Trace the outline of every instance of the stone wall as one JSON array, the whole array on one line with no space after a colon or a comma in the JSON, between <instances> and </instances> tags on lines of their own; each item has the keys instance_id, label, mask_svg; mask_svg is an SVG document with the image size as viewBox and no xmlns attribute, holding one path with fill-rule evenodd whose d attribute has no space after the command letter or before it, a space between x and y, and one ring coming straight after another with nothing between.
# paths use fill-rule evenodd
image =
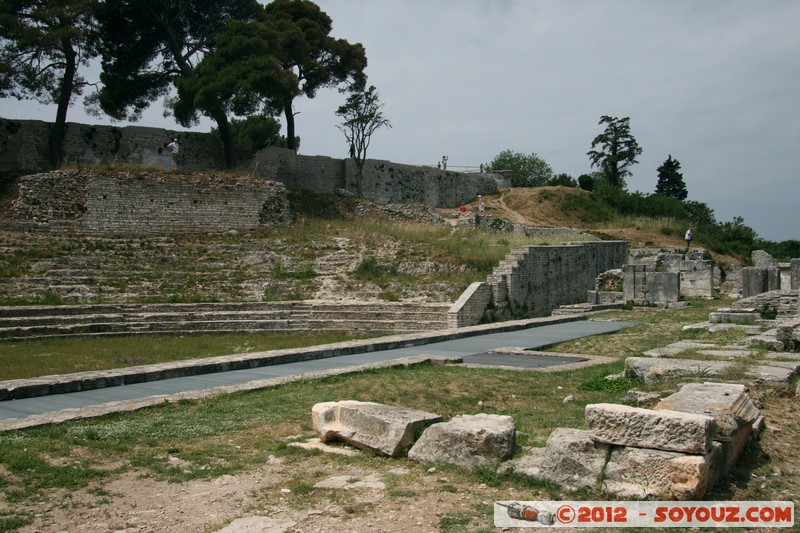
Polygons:
<instances>
[{"instance_id":1,"label":"stone wall","mask_svg":"<svg viewBox=\"0 0 800 533\"><path fill-rule=\"evenodd\" d=\"M714 297L714 262L704 259L705 251L701 249L691 250L685 253L669 252L652 248L631 249L627 264L646 267L647 272L666 272L677 273L681 276L679 286L680 296L710 298Z\"/></svg>"},{"instance_id":2,"label":"stone wall","mask_svg":"<svg viewBox=\"0 0 800 533\"><path fill-rule=\"evenodd\" d=\"M355 163L352 159L299 155L292 150L268 148L256 154L253 160L240 162L241 169L248 175L282 183L293 189L305 189L322 193L330 193L344 189L379 203L417 203L437 207L456 207L481 195L495 194L504 178L488 174L450 172L431 168L397 164L387 161L367 160L360 184ZM120 127L69 123L62 148L64 165L78 166L92 164L137 165L162 169L171 168L171 156L165 147L170 138L178 137L181 149L179 171L211 171L224 169L224 158L219 141L212 134L132 126ZM0 119L0 178L47 172L49 168L49 147L50 124L42 121Z\"/></svg>"},{"instance_id":3,"label":"stone wall","mask_svg":"<svg viewBox=\"0 0 800 533\"><path fill-rule=\"evenodd\" d=\"M450 310L451 326L456 327L476 324L475 317L480 317L480 321L497 321L547 316L559 306L585 302L587 291L594 288L596 276L613 268L620 268L627 258L629 244L624 241L601 241L553 246L525 246L512 250L487 279L485 285L492 291L487 303L485 288L475 289L472 297L460 299ZM464 307L469 307L469 313L461 312ZM482 313L478 313L479 306L483 308Z\"/></svg>"},{"instance_id":4,"label":"stone wall","mask_svg":"<svg viewBox=\"0 0 800 533\"><path fill-rule=\"evenodd\" d=\"M468 325L475 325L479 324L483 321L485 312L492 299L491 287L487 283L481 282L474 282L467 289L451 307L448 313L448 328L456 328Z\"/></svg>"},{"instance_id":5,"label":"stone wall","mask_svg":"<svg viewBox=\"0 0 800 533\"><path fill-rule=\"evenodd\" d=\"M19 196L12 206L10 224L29 229L58 231L75 230L87 233L151 234L220 231L291 225L294 220L284 185L255 178L199 174L128 172L110 174L84 170L52 172L27 176L19 179Z\"/></svg>"},{"instance_id":6,"label":"stone wall","mask_svg":"<svg viewBox=\"0 0 800 533\"><path fill-rule=\"evenodd\" d=\"M677 272L652 271L647 265L632 265L628 264L623 266L624 278L624 301L632 301L637 305L666 305L678 301L681 293L681 275Z\"/></svg>"},{"instance_id":7,"label":"stone wall","mask_svg":"<svg viewBox=\"0 0 800 533\"><path fill-rule=\"evenodd\" d=\"M790 277L790 289L795 290L800 289L800 259L796 258L791 260L790 265L791 276Z\"/></svg>"},{"instance_id":8,"label":"stone wall","mask_svg":"<svg viewBox=\"0 0 800 533\"><path fill-rule=\"evenodd\" d=\"M258 152L251 164L249 173L267 179L281 182L292 188L306 189L322 193L332 193L342 189L352 192L378 203L422 204L434 207L452 208L473 200L480 194L485 195L496 193L503 177L485 174L450 172L433 168L405 165L379 160L366 160L363 172L363 178L359 181L356 163L351 159L342 160L323 156L304 156L285 149L271 147Z\"/></svg>"},{"instance_id":9,"label":"stone wall","mask_svg":"<svg viewBox=\"0 0 800 533\"><path fill-rule=\"evenodd\" d=\"M744 299L761 293L778 290L780 289L780 272L778 267L770 267L766 268L756 267L746 267L742 269L742 295Z\"/></svg>"},{"instance_id":10,"label":"stone wall","mask_svg":"<svg viewBox=\"0 0 800 533\"><path fill-rule=\"evenodd\" d=\"M211 134L132 126L123 127L107 126L95 126L68 122L62 150L64 164L71 166L94 164L140 165L164 169L171 168L171 154L164 148L171 138L178 137L181 148L180 168L186 170L207 170L224 168L224 159L220 145ZM49 140L51 125L47 122L32 120L16 120L0 119L0 168L4 174L19 176L49 171Z\"/></svg>"},{"instance_id":11,"label":"stone wall","mask_svg":"<svg viewBox=\"0 0 800 533\"><path fill-rule=\"evenodd\" d=\"M732 309L755 309L759 312L770 310L775 310L779 319L786 319L796 317L800 309L798 291L794 290L772 290L759 293L736 301L731 304Z\"/></svg>"}]
</instances>

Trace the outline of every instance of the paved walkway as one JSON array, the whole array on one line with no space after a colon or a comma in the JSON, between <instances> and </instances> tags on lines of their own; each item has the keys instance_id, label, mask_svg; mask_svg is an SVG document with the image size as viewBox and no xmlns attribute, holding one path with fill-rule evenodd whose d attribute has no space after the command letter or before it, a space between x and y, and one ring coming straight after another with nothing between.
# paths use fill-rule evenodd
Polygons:
<instances>
[{"instance_id":1,"label":"paved walkway","mask_svg":"<svg viewBox=\"0 0 800 533\"><path fill-rule=\"evenodd\" d=\"M556 343L586 336L613 332L631 324L618 322L578 321L547 323L510 331L486 329L486 333L423 344L403 347L250 368L245 369L185 376L76 392L0 401L0 430L5 430L134 409L159 403L165 399L198 398L221 392L257 388L322 373L345 373L359 370L367 366L385 366L396 360L417 361L434 357L459 359L466 364L505 366L520 368L537 368L581 362L586 358L521 355L509 353L487 353L500 348L516 348L534 350Z\"/></svg>"}]
</instances>

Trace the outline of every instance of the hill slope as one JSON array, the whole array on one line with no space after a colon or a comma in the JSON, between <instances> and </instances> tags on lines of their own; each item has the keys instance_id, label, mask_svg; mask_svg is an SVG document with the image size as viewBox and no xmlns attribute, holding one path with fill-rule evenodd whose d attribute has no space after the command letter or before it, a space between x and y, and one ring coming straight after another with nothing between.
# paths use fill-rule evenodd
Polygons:
<instances>
[{"instance_id":1,"label":"hill slope","mask_svg":"<svg viewBox=\"0 0 800 533\"><path fill-rule=\"evenodd\" d=\"M485 214L532 226L559 227L570 227L600 234L617 239L628 241L632 248L649 247L671 249L682 249L686 247L681 235L663 233L662 227L670 224L674 225L676 221L642 218L631 219L619 217L589 192L574 188L559 186L553 187L517 188L502 190L499 194L484 197ZM712 253L712 257L717 261L728 264L741 262L740 258ZM470 211L477 212L478 204L477 200L468 205Z\"/></svg>"}]
</instances>

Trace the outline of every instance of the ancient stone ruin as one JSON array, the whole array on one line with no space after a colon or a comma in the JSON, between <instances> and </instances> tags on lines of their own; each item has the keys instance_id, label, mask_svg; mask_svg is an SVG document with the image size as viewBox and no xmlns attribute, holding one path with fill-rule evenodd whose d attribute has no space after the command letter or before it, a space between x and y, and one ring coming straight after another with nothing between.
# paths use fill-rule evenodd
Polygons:
<instances>
[{"instance_id":1,"label":"ancient stone ruin","mask_svg":"<svg viewBox=\"0 0 800 533\"><path fill-rule=\"evenodd\" d=\"M751 400L744 384L704 382L687 384L677 392L660 400L652 409L615 404L591 404L586 406L585 418L588 429L558 428L549 437L545 448L526 448L515 457L515 426L513 417L493 414L459 415L446 422L437 414L366 402L348 401L319 403L312 408L313 428L323 443L340 441L388 457L398 457L407 452L409 460L432 464L451 464L465 469L490 468L554 482L569 490L591 489L605 491L623 498L702 499L709 489L734 466L747 443L759 436L764 427L762 415Z\"/></svg>"}]
</instances>

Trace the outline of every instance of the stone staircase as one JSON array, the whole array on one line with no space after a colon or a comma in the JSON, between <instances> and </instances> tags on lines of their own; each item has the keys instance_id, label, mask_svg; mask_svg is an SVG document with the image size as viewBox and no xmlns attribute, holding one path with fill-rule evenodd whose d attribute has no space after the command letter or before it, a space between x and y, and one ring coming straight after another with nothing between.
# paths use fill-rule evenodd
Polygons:
<instances>
[{"instance_id":1,"label":"stone staircase","mask_svg":"<svg viewBox=\"0 0 800 533\"><path fill-rule=\"evenodd\" d=\"M313 300L288 302L172 304L113 304L38 306L0 306L0 341L14 341L33 338L66 337L88 335L110 335L280 332L284 333L302 331L342 331L360 333L402 333L446 329L449 303L403 303L383 302L345 303Z\"/></svg>"}]
</instances>

